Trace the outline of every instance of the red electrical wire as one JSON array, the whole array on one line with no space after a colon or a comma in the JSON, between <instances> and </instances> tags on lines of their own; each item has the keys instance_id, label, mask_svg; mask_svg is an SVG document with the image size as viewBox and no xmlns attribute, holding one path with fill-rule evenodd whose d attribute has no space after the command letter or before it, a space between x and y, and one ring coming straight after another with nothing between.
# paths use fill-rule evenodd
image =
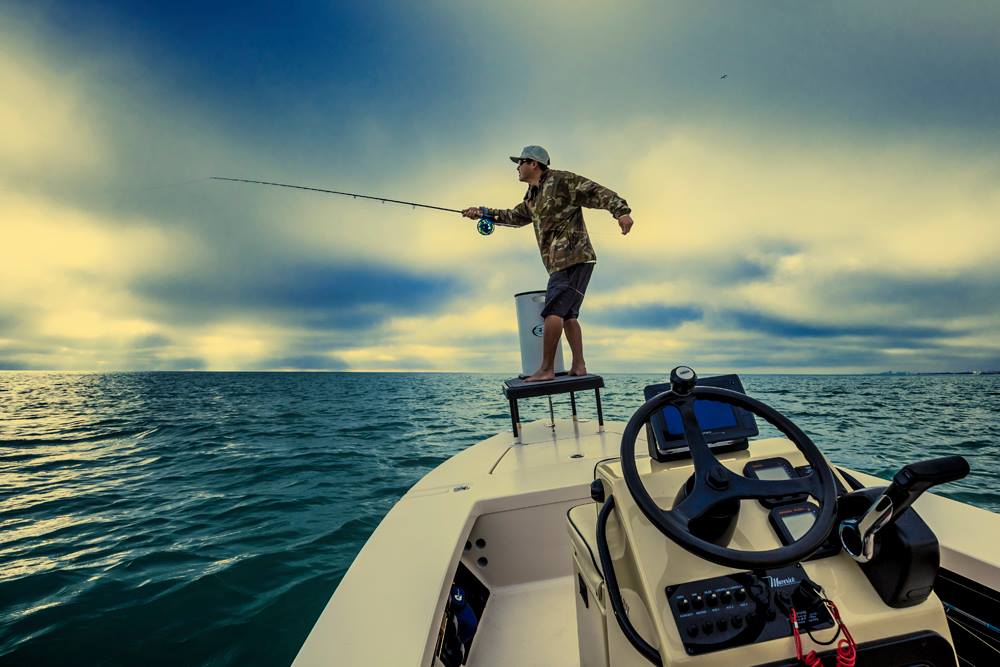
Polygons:
<instances>
[{"instance_id":1,"label":"red electrical wire","mask_svg":"<svg viewBox=\"0 0 1000 667\"><path fill-rule=\"evenodd\" d=\"M842 620L836 606L832 601L824 600L824 601L835 621L843 632L845 637L839 640L837 647L837 667L855 667L856 661L856 644L849 630ZM797 617L797 612L792 608L789 617L793 632L796 648L796 656L799 663L808 667L822 667L822 662L814 649L803 657L800 632Z\"/></svg>"},{"instance_id":2,"label":"red electrical wire","mask_svg":"<svg viewBox=\"0 0 1000 667\"><path fill-rule=\"evenodd\" d=\"M856 644L849 630L840 617L839 611L834 603L828 599L824 601L835 620L843 630L845 636L838 642L837 651L837 667L854 667L856 663Z\"/></svg>"},{"instance_id":3,"label":"red electrical wire","mask_svg":"<svg viewBox=\"0 0 1000 667\"><path fill-rule=\"evenodd\" d=\"M789 619L793 629L793 633L796 647L796 654L798 662L808 667L822 667L821 661L814 650L810 651L807 655L803 656L801 640L796 610L793 607L790 612Z\"/></svg>"}]
</instances>

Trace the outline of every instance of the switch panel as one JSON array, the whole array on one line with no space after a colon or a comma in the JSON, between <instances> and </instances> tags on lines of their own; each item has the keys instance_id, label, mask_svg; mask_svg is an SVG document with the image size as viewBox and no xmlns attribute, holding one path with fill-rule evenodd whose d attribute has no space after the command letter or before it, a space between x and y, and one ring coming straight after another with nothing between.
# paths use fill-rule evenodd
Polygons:
<instances>
[{"instance_id":1,"label":"switch panel","mask_svg":"<svg viewBox=\"0 0 1000 667\"><path fill-rule=\"evenodd\" d=\"M693 655L790 636L792 632L789 618L790 608L795 605L801 633L833 627L833 620L821 603L807 604L811 597L798 589L806 575L801 565L796 564L759 573L746 572L670 586L664 589L686 651Z\"/></svg>"}]
</instances>

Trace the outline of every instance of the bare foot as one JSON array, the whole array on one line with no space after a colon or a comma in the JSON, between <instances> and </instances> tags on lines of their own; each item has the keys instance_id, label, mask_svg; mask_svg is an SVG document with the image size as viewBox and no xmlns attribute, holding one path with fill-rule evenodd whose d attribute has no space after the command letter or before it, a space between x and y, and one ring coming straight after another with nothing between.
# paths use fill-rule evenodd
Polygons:
<instances>
[{"instance_id":1,"label":"bare foot","mask_svg":"<svg viewBox=\"0 0 1000 667\"><path fill-rule=\"evenodd\" d=\"M573 366L567 375L574 376L583 376L588 374L585 366Z\"/></svg>"},{"instance_id":2,"label":"bare foot","mask_svg":"<svg viewBox=\"0 0 1000 667\"><path fill-rule=\"evenodd\" d=\"M524 382L536 382L541 381L552 380L556 377L553 371L543 371L539 370L534 373L526 378L525 378Z\"/></svg>"}]
</instances>

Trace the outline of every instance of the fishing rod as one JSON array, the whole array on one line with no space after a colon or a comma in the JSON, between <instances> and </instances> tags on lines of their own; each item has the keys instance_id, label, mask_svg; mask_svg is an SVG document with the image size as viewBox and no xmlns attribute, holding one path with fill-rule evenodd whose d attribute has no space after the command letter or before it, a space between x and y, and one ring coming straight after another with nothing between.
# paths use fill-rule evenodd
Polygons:
<instances>
[{"instance_id":1,"label":"fishing rod","mask_svg":"<svg viewBox=\"0 0 1000 667\"><path fill-rule=\"evenodd\" d=\"M419 203L382 197L311 187L280 183L246 179L212 176L210 180L215 180L265 185L319 192L324 193L378 201L385 203L395 203L442 211L464 213L459 209L454 209ZM477 224L477 229L480 234L485 236L493 233L495 226L495 220L488 216L486 207L480 207L481 217Z\"/></svg>"}]
</instances>

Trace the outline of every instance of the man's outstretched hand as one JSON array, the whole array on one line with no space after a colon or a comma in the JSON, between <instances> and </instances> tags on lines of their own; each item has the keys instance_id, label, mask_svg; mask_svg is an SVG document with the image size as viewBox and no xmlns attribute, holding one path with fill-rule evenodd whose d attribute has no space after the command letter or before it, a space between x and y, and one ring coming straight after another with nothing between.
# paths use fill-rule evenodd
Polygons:
<instances>
[{"instance_id":1,"label":"man's outstretched hand","mask_svg":"<svg viewBox=\"0 0 1000 667\"><path fill-rule=\"evenodd\" d=\"M462 213L463 216L472 219L478 219L482 216L481 207L470 207L463 210Z\"/></svg>"},{"instance_id":2,"label":"man's outstretched hand","mask_svg":"<svg viewBox=\"0 0 1000 667\"><path fill-rule=\"evenodd\" d=\"M630 215L626 214L618 218L618 222L621 228L622 235L628 234L630 230L634 223Z\"/></svg>"}]
</instances>

